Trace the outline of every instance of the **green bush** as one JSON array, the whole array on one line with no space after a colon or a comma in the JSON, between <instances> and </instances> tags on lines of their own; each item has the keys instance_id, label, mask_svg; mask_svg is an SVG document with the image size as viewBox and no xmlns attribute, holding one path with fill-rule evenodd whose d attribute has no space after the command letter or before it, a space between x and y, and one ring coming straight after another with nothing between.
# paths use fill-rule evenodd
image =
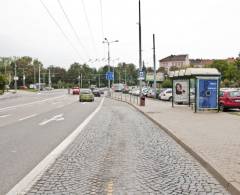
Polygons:
<instances>
[{"instance_id":1,"label":"green bush","mask_svg":"<svg viewBox=\"0 0 240 195\"><path fill-rule=\"evenodd\" d=\"M172 81L170 79L166 79L162 84L162 88L172 88Z\"/></svg>"}]
</instances>

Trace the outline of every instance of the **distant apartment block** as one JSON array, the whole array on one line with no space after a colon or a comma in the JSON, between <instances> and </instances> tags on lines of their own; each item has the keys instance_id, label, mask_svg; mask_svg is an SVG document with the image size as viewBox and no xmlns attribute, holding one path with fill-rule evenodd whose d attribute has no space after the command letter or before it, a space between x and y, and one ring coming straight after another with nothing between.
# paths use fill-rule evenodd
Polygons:
<instances>
[{"instance_id":1,"label":"distant apartment block","mask_svg":"<svg viewBox=\"0 0 240 195\"><path fill-rule=\"evenodd\" d=\"M159 63L160 67L164 67L168 73L171 67L176 67L180 69L183 68L189 67L189 66L197 68L202 68L211 64L216 60L225 60L229 63L233 63L237 58L233 58L221 59L204 59L200 58L196 59L189 59L189 55L185 54L186 55L171 55L167 57L160 60L159 59Z\"/></svg>"},{"instance_id":2,"label":"distant apartment block","mask_svg":"<svg viewBox=\"0 0 240 195\"><path fill-rule=\"evenodd\" d=\"M188 55L171 55L167 57L160 60L159 61L160 67L164 67L167 71L169 71L171 67L184 68L190 66L190 62L189 57Z\"/></svg>"}]
</instances>

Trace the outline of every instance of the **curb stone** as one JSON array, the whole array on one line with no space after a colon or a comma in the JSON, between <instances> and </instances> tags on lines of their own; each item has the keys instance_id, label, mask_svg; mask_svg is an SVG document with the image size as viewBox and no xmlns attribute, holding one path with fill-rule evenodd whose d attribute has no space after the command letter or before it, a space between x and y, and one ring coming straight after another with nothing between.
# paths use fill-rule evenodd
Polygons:
<instances>
[{"instance_id":1,"label":"curb stone","mask_svg":"<svg viewBox=\"0 0 240 195\"><path fill-rule=\"evenodd\" d=\"M228 191L233 195L240 195L240 187L237 186L240 186L240 185L234 182L229 181L220 173L208 162L206 158L204 160L204 157L196 153L193 148L192 148L185 143L173 133L172 132L170 129L163 125L153 118L151 116L140 109L135 105L127 101L126 101L119 99L115 99L111 97L110 98L114 100L123 102L128 104L134 108L145 116L163 130L180 145L197 160L209 173L213 175L220 184Z\"/></svg>"}]
</instances>

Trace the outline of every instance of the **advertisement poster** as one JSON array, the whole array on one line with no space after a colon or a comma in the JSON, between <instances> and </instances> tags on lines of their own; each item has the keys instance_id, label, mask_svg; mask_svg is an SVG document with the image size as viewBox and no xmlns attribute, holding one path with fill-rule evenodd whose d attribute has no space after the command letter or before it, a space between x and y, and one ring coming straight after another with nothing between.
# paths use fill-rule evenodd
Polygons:
<instances>
[{"instance_id":1,"label":"advertisement poster","mask_svg":"<svg viewBox=\"0 0 240 195\"><path fill-rule=\"evenodd\" d=\"M218 79L214 78L206 79L208 78L198 78L198 108L203 109L205 108L210 109L217 109L218 107Z\"/></svg>"},{"instance_id":2,"label":"advertisement poster","mask_svg":"<svg viewBox=\"0 0 240 195\"><path fill-rule=\"evenodd\" d=\"M187 80L174 80L173 83L173 88L174 102L188 102L189 100L189 81Z\"/></svg>"}]
</instances>

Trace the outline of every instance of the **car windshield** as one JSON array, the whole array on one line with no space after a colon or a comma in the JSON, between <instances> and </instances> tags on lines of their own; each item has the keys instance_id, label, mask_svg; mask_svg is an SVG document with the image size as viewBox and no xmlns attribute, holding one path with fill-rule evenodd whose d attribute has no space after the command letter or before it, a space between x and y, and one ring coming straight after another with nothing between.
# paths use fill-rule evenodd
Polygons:
<instances>
[{"instance_id":1,"label":"car windshield","mask_svg":"<svg viewBox=\"0 0 240 195\"><path fill-rule=\"evenodd\" d=\"M79 92L82 94L91 94L91 90L87 89L83 89Z\"/></svg>"},{"instance_id":2,"label":"car windshield","mask_svg":"<svg viewBox=\"0 0 240 195\"><path fill-rule=\"evenodd\" d=\"M229 93L231 97L240 97L240 91L233 91Z\"/></svg>"}]
</instances>

